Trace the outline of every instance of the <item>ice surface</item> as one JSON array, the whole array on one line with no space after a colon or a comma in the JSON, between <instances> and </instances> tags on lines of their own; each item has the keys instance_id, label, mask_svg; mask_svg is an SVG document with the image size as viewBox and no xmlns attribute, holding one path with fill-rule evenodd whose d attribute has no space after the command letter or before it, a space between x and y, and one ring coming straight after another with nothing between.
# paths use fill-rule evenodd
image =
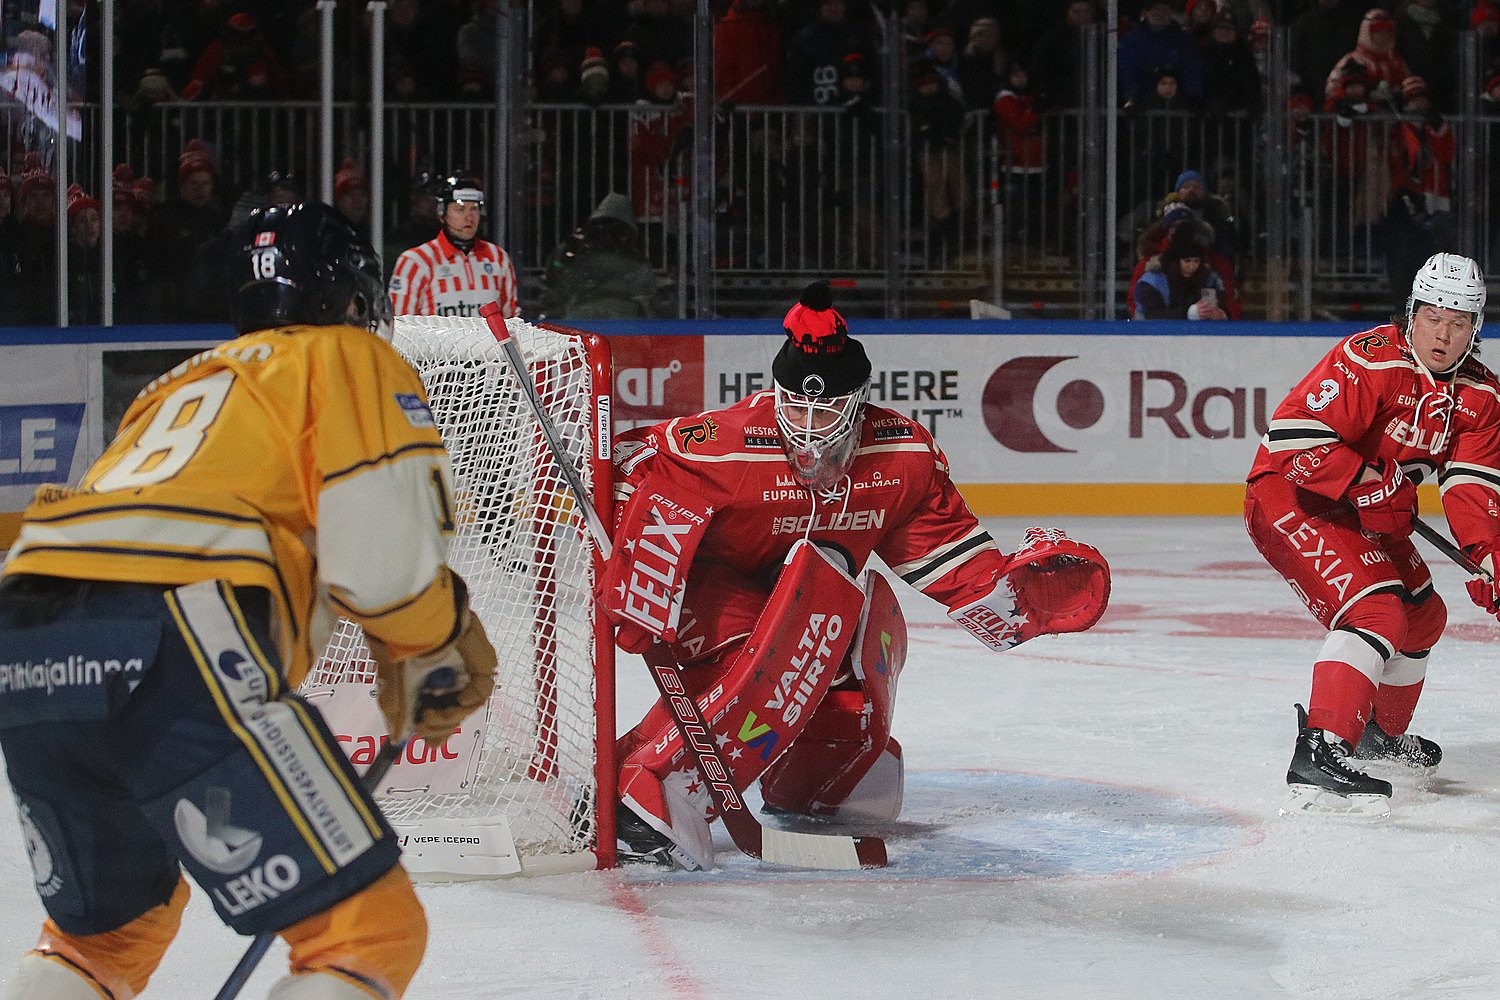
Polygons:
<instances>
[{"instance_id":1,"label":"ice surface","mask_svg":"<svg viewBox=\"0 0 1500 1000\"><path fill-rule=\"evenodd\" d=\"M1320 633L1287 586L1260 562L1237 519L1073 519L1059 524L1105 551L1115 568L1112 611L1090 634L1037 640L1005 655L990 654L945 619L940 608L899 585L912 629L912 651L900 682L895 728L909 762L907 810L885 833L893 862L886 871L827 875L763 870L723 842L718 873L686 875L639 869L421 889L432 927L427 959L408 996L422 1000L497 998L658 998L711 1000L819 997L918 998L1484 998L1500 996L1500 665L1500 627L1468 603L1459 571L1427 549L1439 590L1450 603L1450 632L1437 649L1414 729L1441 742L1446 755L1438 774L1424 779L1396 773L1392 817L1380 823L1276 815L1296 726L1292 703L1305 698ZM145 997L211 997L244 948L196 891L182 933ZM0 862L0 980L34 939L41 914L12 810L1 809L0 833L12 846ZM650 683L637 663L621 663L621 720L630 726L648 703ZM278 945L242 996L262 998L285 962ZM1025 522L996 518L990 526L1007 547L1017 544Z\"/></svg>"}]
</instances>

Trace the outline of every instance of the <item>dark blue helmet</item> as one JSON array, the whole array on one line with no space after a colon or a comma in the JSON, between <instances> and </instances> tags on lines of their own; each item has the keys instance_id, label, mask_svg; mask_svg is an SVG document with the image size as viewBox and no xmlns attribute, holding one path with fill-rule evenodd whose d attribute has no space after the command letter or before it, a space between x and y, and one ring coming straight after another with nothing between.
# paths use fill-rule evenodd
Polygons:
<instances>
[{"instance_id":1,"label":"dark blue helmet","mask_svg":"<svg viewBox=\"0 0 1500 1000\"><path fill-rule=\"evenodd\" d=\"M257 209L239 228L233 237L231 268L233 319L240 334L294 324L322 325L344 324L365 327L389 341L392 327L392 312L378 255L347 217L329 205L312 202L305 204Z\"/></svg>"}]
</instances>

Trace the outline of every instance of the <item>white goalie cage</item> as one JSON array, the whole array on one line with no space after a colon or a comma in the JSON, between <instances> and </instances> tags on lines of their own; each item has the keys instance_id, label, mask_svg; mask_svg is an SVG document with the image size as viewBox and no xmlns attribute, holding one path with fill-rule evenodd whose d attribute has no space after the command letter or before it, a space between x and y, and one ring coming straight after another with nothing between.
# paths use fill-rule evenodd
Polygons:
<instances>
[{"instance_id":1,"label":"white goalie cage","mask_svg":"<svg viewBox=\"0 0 1500 1000\"><path fill-rule=\"evenodd\" d=\"M575 870L613 865L613 643L596 618L593 596L597 560L583 520L499 344L484 318L402 316L396 320L394 344L418 371L452 462L455 526L448 562L467 582L472 606L498 652L497 681L482 732L477 733L459 790L437 793L397 765L376 793L383 809L406 841L412 832L451 821L504 820L523 874ZM539 395L600 515L609 517L609 351L601 337L510 319L505 324L522 351ZM308 682L308 688L350 681L371 683L374 670L360 627L343 620Z\"/></svg>"}]
</instances>

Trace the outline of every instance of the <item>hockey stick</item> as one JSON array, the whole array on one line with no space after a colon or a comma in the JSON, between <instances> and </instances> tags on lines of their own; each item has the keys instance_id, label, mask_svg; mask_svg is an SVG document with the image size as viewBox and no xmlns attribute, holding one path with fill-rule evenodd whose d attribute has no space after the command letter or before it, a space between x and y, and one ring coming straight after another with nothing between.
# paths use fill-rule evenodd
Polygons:
<instances>
[{"instance_id":1,"label":"hockey stick","mask_svg":"<svg viewBox=\"0 0 1500 1000\"><path fill-rule=\"evenodd\" d=\"M583 513L589 530L604 559L609 559L611 552L609 535L592 504L555 427L545 411L519 349L509 332L497 302L490 302L480 307L479 312L485 319L493 335L500 344L507 360L514 372L530 407L536 416L549 449L555 457L560 473Z\"/></svg>"},{"instance_id":2,"label":"hockey stick","mask_svg":"<svg viewBox=\"0 0 1500 1000\"><path fill-rule=\"evenodd\" d=\"M655 642L646 655L647 666L711 795L716 810L736 847L743 853L768 863L792 867L834 870L884 867L887 863L886 845L879 838L797 833L766 828L750 814L730 781L730 774L694 699L688 695L680 670L664 643ZM589 532L602 557L608 559L612 549L609 537L561 442L560 436L542 405L519 350L509 333L497 304L487 304L479 309L504 353L541 428L542 433L583 516Z\"/></svg>"},{"instance_id":3,"label":"hockey stick","mask_svg":"<svg viewBox=\"0 0 1500 1000\"><path fill-rule=\"evenodd\" d=\"M1413 529L1443 554L1455 563L1472 574L1478 575L1488 582L1493 584L1494 580L1492 574L1482 566L1474 561L1443 534L1417 517L1413 517Z\"/></svg>"},{"instance_id":4,"label":"hockey stick","mask_svg":"<svg viewBox=\"0 0 1500 1000\"><path fill-rule=\"evenodd\" d=\"M213 1000L232 1000L237 996L275 940L278 932L269 930L256 936L215 996ZM373 792L377 785L398 759L407 742L403 740L399 742L388 742L382 746L361 778L361 782L367 791Z\"/></svg>"},{"instance_id":5,"label":"hockey stick","mask_svg":"<svg viewBox=\"0 0 1500 1000\"><path fill-rule=\"evenodd\" d=\"M764 826L752 817L732 784L730 773L719 753L712 734L694 699L686 692L681 673L666 644L657 640L644 655L650 673L683 738L684 745L704 778L716 809L737 848L747 855L771 864L815 870L845 870L886 867L887 859L885 844L879 837L797 833Z\"/></svg>"}]
</instances>

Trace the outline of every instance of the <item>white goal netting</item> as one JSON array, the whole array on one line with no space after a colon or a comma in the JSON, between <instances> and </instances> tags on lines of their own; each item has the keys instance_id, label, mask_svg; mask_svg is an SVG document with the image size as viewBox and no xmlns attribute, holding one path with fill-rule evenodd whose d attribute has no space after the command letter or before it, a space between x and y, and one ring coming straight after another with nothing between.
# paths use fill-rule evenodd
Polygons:
<instances>
[{"instance_id":1,"label":"white goal netting","mask_svg":"<svg viewBox=\"0 0 1500 1000\"><path fill-rule=\"evenodd\" d=\"M399 317L394 344L418 370L453 464L456 527L448 562L468 583L472 608L480 617L498 653L499 670L486 724L465 747L472 755L457 789L435 792L417 768L396 768L378 794L389 819L404 828L430 820L505 818L524 867L593 867L599 795L595 775L601 749L609 752L612 718L601 721L597 705L593 554L582 520L497 341L482 318ZM541 398L583 482L593 491L593 460L608 426L597 399L608 387L597 386L586 340L512 320L506 324L524 354ZM308 685L372 680L373 668L359 627L344 621Z\"/></svg>"}]
</instances>

